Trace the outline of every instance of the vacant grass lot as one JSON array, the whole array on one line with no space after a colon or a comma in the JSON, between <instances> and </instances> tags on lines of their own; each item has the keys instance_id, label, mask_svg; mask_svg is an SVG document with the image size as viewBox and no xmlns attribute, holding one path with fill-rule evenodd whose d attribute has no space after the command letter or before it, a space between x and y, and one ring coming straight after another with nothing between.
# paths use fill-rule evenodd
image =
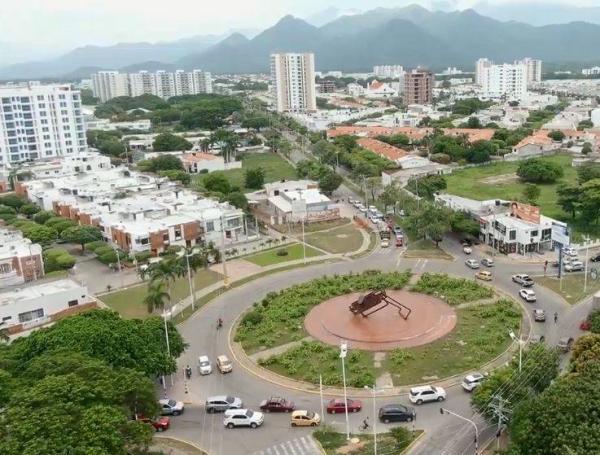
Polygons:
<instances>
[{"instance_id":1,"label":"vacant grass lot","mask_svg":"<svg viewBox=\"0 0 600 455\"><path fill-rule=\"evenodd\" d=\"M592 294L600 290L600 280L592 280L588 273L587 288L584 293L584 273L572 273L574 274L564 273L562 281L562 286L559 279L555 277L536 277L534 281L550 289L560 295L570 304L575 304Z\"/></svg>"},{"instance_id":2,"label":"vacant grass lot","mask_svg":"<svg viewBox=\"0 0 600 455\"><path fill-rule=\"evenodd\" d=\"M446 177L447 185L446 192L460 196L482 200L499 198L509 200L522 198L522 193L525 185L516 178L512 179L508 178L511 174L515 174L520 162L498 162L489 165L464 169L454 172ZM555 184L539 185L541 193L538 203L544 215L554 218L567 220L568 216L556 203L556 188L560 182ZM557 163L564 169L564 176L561 182L575 182L577 177L575 169L571 165L572 155L559 154L543 158L545 160ZM507 176L506 182L487 183L484 179L496 176Z\"/></svg>"},{"instance_id":3,"label":"vacant grass lot","mask_svg":"<svg viewBox=\"0 0 600 455\"><path fill-rule=\"evenodd\" d=\"M305 224L304 229L305 234L310 233L326 230L345 225L350 223L350 219L346 218L341 218L336 220L320 222ZM278 231L284 234L290 233L293 234L302 234L302 227L301 223L294 223L292 224L288 224L274 225L273 228Z\"/></svg>"},{"instance_id":4,"label":"vacant grass lot","mask_svg":"<svg viewBox=\"0 0 600 455\"><path fill-rule=\"evenodd\" d=\"M138 318L142 319L148 317L147 308L144 302L143 302L147 292L147 282L139 285L122 290L103 295L99 298L112 309L120 313L124 318L129 319ZM209 270L202 270L197 272L194 278L194 289L197 291L214 283L219 281L223 276L219 273ZM171 300L173 304L189 296L189 286L187 278L180 278L173 283L171 291Z\"/></svg>"},{"instance_id":5,"label":"vacant grass lot","mask_svg":"<svg viewBox=\"0 0 600 455\"><path fill-rule=\"evenodd\" d=\"M458 320L455 329L443 338L424 346L402 350L390 351L382 367L391 373L395 386L427 382L451 376L469 370L476 370L502 353L513 342L507 334L511 329L517 333L522 315L516 305L506 299L495 303L457 309Z\"/></svg>"},{"instance_id":6,"label":"vacant grass lot","mask_svg":"<svg viewBox=\"0 0 600 455\"><path fill-rule=\"evenodd\" d=\"M241 157L242 164L242 168L223 171L232 186L239 186L243 192L255 191L256 190L246 188L244 184L244 172L249 169L262 168L265 173L265 184L283 179L290 180L297 178L295 170L291 165L280 156L274 153L264 153L262 154L246 154ZM196 181L202 184L203 179L209 174L204 174L197 177Z\"/></svg>"},{"instance_id":7,"label":"vacant grass lot","mask_svg":"<svg viewBox=\"0 0 600 455\"><path fill-rule=\"evenodd\" d=\"M265 266L302 259L304 256L302 244L295 243L288 246L270 249L266 251L248 256L242 258L245 260L260 266ZM322 253L306 245L306 256L307 258L321 255ZM282 256L278 255L277 252L281 251L286 250L289 254Z\"/></svg>"},{"instance_id":8,"label":"vacant grass lot","mask_svg":"<svg viewBox=\"0 0 600 455\"><path fill-rule=\"evenodd\" d=\"M352 224L321 232L318 232L305 236L306 242L316 247L332 253L342 253L353 252L359 249L363 242L363 236L360 230L353 224Z\"/></svg>"},{"instance_id":9,"label":"vacant grass lot","mask_svg":"<svg viewBox=\"0 0 600 455\"><path fill-rule=\"evenodd\" d=\"M420 239L422 240L411 241L409 240L407 244L407 249L403 256L406 258L415 258L436 259L453 260L452 256L439 247L436 247L435 242L427 239Z\"/></svg>"}]
</instances>

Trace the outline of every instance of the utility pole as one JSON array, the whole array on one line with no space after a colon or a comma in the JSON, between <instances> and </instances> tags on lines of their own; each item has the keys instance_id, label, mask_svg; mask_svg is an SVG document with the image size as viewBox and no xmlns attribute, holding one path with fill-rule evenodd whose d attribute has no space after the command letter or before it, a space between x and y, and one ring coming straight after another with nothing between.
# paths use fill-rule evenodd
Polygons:
<instances>
[{"instance_id":1,"label":"utility pole","mask_svg":"<svg viewBox=\"0 0 600 455\"><path fill-rule=\"evenodd\" d=\"M504 399L499 395L495 395L492 402L489 406L492 410L493 414L497 417L497 447L499 450L500 441L500 437L503 425L508 422L508 418L512 411L508 409L509 401Z\"/></svg>"}]
</instances>

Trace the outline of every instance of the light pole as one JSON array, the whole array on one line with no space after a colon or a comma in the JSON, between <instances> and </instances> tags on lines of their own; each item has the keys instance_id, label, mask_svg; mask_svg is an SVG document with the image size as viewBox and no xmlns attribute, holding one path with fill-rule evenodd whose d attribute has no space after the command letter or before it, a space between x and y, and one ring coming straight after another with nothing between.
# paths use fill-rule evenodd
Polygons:
<instances>
[{"instance_id":1,"label":"light pole","mask_svg":"<svg viewBox=\"0 0 600 455\"><path fill-rule=\"evenodd\" d=\"M522 349L524 342L521 338L516 336L512 330L508 333L512 340L518 342L519 346L519 373L521 373L522 367Z\"/></svg>"},{"instance_id":2,"label":"light pole","mask_svg":"<svg viewBox=\"0 0 600 455\"><path fill-rule=\"evenodd\" d=\"M475 441L474 439L475 447L475 455L479 454L478 453L478 440L479 438L477 425L471 420L449 410L444 408L440 408L440 414L446 414L444 413L451 415L468 422L474 427L475 433Z\"/></svg>"},{"instance_id":3,"label":"light pole","mask_svg":"<svg viewBox=\"0 0 600 455\"><path fill-rule=\"evenodd\" d=\"M167 352L168 358L170 359L171 358L170 345L168 331L166 313L163 309L163 313L162 313L164 325L165 337ZM166 391L166 385L164 377L164 373L163 375L163 387ZM173 378L171 374L171 382L173 386Z\"/></svg>"},{"instance_id":4,"label":"light pole","mask_svg":"<svg viewBox=\"0 0 600 455\"><path fill-rule=\"evenodd\" d=\"M322 376L320 373L319 378L320 400L321 408L321 418L323 425L325 422L324 404L323 397L323 391Z\"/></svg>"},{"instance_id":5,"label":"light pole","mask_svg":"<svg viewBox=\"0 0 600 455\"><path fill-rule=\"evenodd\" d=\"M348 348L346 342L342 340L340 347L340 357L342 361L342 371L343 381L344 397L345 409L346 431L346 435L348 441L350 438L349 417L348 415L347 398L346 381L345 368L345 360L347 353Z\"/></svg>"},{"instance_id":6,"label":"light pole","mask_svg":"<svg viewBox=\"0 0 600 455\"><path fill-rule=\"evenodd\" d=\"M588 264L589 246L589 236L586 236L585 240L586 242L586 253L585 260L584 281L584 294L586 293L587 287Z\"/></svg>"},{"instance_id":7,"label":"light pole","mask_svg":"<svg viewBox=\"0 0 600 455\"><path fill-rule=\"evenodd\" d=\"M189 257L196 253L195 252L196 250L192 248L189 253L189 255L187 249L183 249L183 253L186 259L187 271L189 289L191 300L192 311L195 311L195 297L193 288L193 284L191 274L191 270L190 268Z\"/></svg>"},{"instance_id":8,"label":"light pole","mask_svg":"<svg viewBox=\"0 0 600 455\"><path fill-rule=\"evenodd\" d=\"M222 214L220 218L221 226L221 235L222 239L221 246L221 258L222 262L224 279L223 279L225 288L229 286L229 278L227 272L226 262L225 247L225 228L224 219Z\"/></svg>"},{"instance_id":9,"label":"light pole","mask_svg":"<svg viewBox=\"0 0 600 455\"><path fill-rule=\"evenodd\" d=\"M370 389L372 393L373 411L373 429L374 451L374 455L377 455L377 441L376 424L377 420L376 407L376 395L377 391L374 384L372 387L365 385L364 388L366 389Z\"/></svg>"}]
</instances>

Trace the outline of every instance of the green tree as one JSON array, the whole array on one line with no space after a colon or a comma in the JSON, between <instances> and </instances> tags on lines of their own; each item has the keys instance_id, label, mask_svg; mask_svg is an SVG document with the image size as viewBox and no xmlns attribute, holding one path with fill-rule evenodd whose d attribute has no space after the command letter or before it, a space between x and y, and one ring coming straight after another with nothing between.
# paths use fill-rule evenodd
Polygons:
<instances>
[{"instance_id":1,"label":"green tree","mask_svg":"<svg viewBox=\"0 0 600 455\"><path fill-rule=\"evenodd\" d=\"M490 141L485 141L483 140L474 142L467 150L465 156L467 160L472 163L481 163L486 162L490 160L490 156L496 153L497 149L496 145Z\"/></svg>"},{"instance_id":2,"label":"green tree","mask_svg":"<svg viewBox=\"0 0 600 455\"><path fill-rule=\"evenodd\" d=\"M218 172L213 172L204 177L202 183L205 189L212 192L218 192L223 194L227 194L231 192L231 185L229 181L223 172L216 171Z\"/></svg>"},{"instance_id":3,"label":"green tree","mask_svg":"<svg viewBox=\"0 0 600 455\"><path fill-rule=\"evenodd\" d=\"M470 216L466 213L458 211L453 211L450 218L450 223L452 231L456 233L466 234L470 235L474 237L478 237L480 230L480 224Z\"/></svg>"},{"instance_id":4,"label":"green tree","mask_svg":"<svg viewBox=\"0 0 600 455\"><path fill-rule=\"evenodd\" d=\"M589 142L585 142L582 148L581 153L585 155L587 155L593 152L592 146Z\"/></svg>"},{"instance_id":5,"label":"green tree","mask_svg":"<svg viewBox=\"0 0 600 455\"><path fill-rule=\"evenodd\" d=\"M587 163L577 167L577 179L579 184L583 184L589 180L596 179L600 178L600 165L593 163Z\"/></svg>"},{"instance_id":6,"label":"green tree","mask_svg":"<svg viewBox=\"0 0 600 455\"><path fill-rule=\"evenodd\" d=\"M83 226L77 226L71 227L65 230L61 233L61 237L64 241L81 245L82 254L85 250L85 244L88 243L100 240L102 239L102 234L99 228L95 226Z\"/></svg>"},{"instance_id":7,"label":"green tree","mask_svg":"<svg viewBox=\"0 0 600 455\"><path fill-rule=\"evenodd\" d=\"M562 168L559 164L547 160L539 159L530 159L520 163L517 170L517 174L522 181L532 183L553 183L564 176L564 172Z\"/></svg>"},{"instance_id":8,"label":"green tree","mask_svg":"<svg viewBox=\"0 0 600 455\"><path fill-rule=\"evenodd\" d=\"M581 185L581 192L579 200L581 210L581 214L585 220L589 222L593 221L597 223L600 216L600 179L592 179Z\"/></svg>"},{"instance_id":9,"label":"green tree","mask_svg":"<svg viewBox=\"0 0 600 455\"><path fill-rule=\"evenodd\" d=\"M338 189L344 179L340 175L333 171L328 169L321 173L318 181L320 190L325 194L330 196L334 191Z\"/></svg>"},{"instance_id":10,"label":"green tree","mask_svg":"<svg viewBox=\"0 0 600 455\"><path fill-rule=\"evenodd\" d=\"M245 195L245 194L239 191L233 191L224 196L223 201L228 202L237 208L247 211L248 209L248 200Z\"/></svg>"},{"instance_id":11,"label":"green tree","mask_svg":"<svg viewBox=\"0 0 600 455\"><path fill-rule=\"evenodd\" d=\"M33 216L33 220L37 223L40 224L44 224L51 218L55 217L55 213L51 211L39 211Z\"/></svg>"},{"instance_id":12,"label":"green tree","mask_svg":"<svg viewBox=\"0 0 600 455\"><path fill-rule=\"evenodd\" d=\"M245 187L251 189L260 189L263 187L265 178L265 173L263 169L259 167L260 168L248 169L244 172Z\"/></svg>"},{"instance_id":13,"label":"green tree","mask_svg":"<svg viewBox=\"0 0 600 455\"><path fill-rule=\"evenodd\" d=\"M192 149L192 144L184 138L167 132L159 134L154 140L153 145L154 151L184 151Z\"/></svg>"},{"instance_id":14,"label":"green tree","mask_svg":"<svg viewBox=\"0 0 600 455\"><path fill-rule=\"evenodd\" d=\"M11 194L0 197L0 205L2 205L12 207L18 210L19 208L27 203L27 200L19 196Z\"/></svg>"},{"instance_id":15,"label":"green tree","mask_svg":"<svg viewBox=\"0 0 600 455\"><path fill-rule=\"evenodd\" d=\"M406 227L408 232L414 237L418 239L428 239L434 242L437 246L445 234L450 231L451 227L450 220L450 210L432 203L423 202L418 209L412 211L406 218Z\"/></svg>"},{"instance_id":16,"label":"green tree","mask_svg":"<svg viewBox=\"0 0 600 455\"><path fill-rule=\"evenodd\" d=\"M157 172L169 170L176 170L183 171L184 169L183 165L180 159L176 156L165 154L149 160L145 160L138 163L140 170L151 172Z\"/></svg>"},{"instance_id":17,"label":"green tree","mask_svg":"<svg viewBox=\"0 0 600 455\"><path fill-rule=\"evenodd\" d=\"M473 117L469 117L468 122L467 120L466 127L468 128L475 129L482 128L481 122L480 121L478 117L477 117L471 116Z\"/></svg>"},{"instance_id":18,"label":"green tree","mask_svg":"<svg viewBox=\"0 0 600 455\"><path fill-rule=\"evenodd\" d=\"M144 303L146 304L148 313L153 313L157 312L161 313L164 312L165 306L170 300L170 296L167 291L167 287L163 281L158 279L150 282L148 286L146 297L144 299Z\"/></svg>"},{"instance_id":19,"label":"green tree","mask_svg":"<svg viewBox=\"0 0 600 455\"><path fill-rule=\"evenodd\" d=\"M445 177L440 175L432 175L419 178L411 178L407 185L407 189L415 195L431 200L433 199L435 194L447 188L447 183Z\"/></svg>"},{"instance_id":20,"label":"green tree","mask_svg":"<svg viewBox=\"0 0 600 455\"><path fill-rule=\"evenodd\" d=\"M53 248L45 250L43 253L44 265L45 272L47 273L59 270L64 270L71 269L75 265L76 261L75 257L69 254L67 250L60 248Z\"/></svg>"},{"instance_id":21,"label":"green tree","mask_svg":"<svg viewBox=\"0 0 600 455\"><path fill-rule=\"evenodd\" d=\"M44 226L54 229L59 235L65 230L71 227L77 226L77 224L72 220L58 216L54 216L46 220Z\"/></svg>"},{"instance_id":22,"label":"green tree","mask_svg":"<svg viewBox=\"0 0 600 455\"><path fill-rule=\"evenodd\" d=\"M394 212L395 214L396 204L402 199L402 189L399 184L395 180L391 184L384 186L383 190L379 196L379 200L384 206L384 212L387 212L387 208L390 206L394 208Z\"/></svg>"},{"instance_id":23,"label":"green tree","mask_svg":"<svg viewBox=\"0 0 600 455\"><path fill-rule=\"evenodd\" d=\"M264 128L270 125L269 118L266 116L257 114L252 116L246 117L242 122L241 127L246 128L254 129L260 133L261 128Z\"/></svg>"},{"instance_id":24,"label":"green tree","mask_svg":"<svg viewBox=\"0 0 600 455\"><path fill-rule=\"evenodd\" d=\"M535 204L541 195L541 191L538 185L528 183L524 185L523 193L523 197L527 203L531 204Z\"/></svg>"},{"instance_id":25,"label":"green tree","mask_svg":"<svg viewBox=\"0 0 600 455\"><path fill-rule=\"evenodd\" d=\"M559 142L564 140L565 136L565 134L561 131L557 130L553 130L548 133L548 137L549 137L554 141L555 141Z\"/></svg>"},{"instance_id":26,"label":"green tree","mask_svg":"<svg viewBox=\"0 0 600 455\"><path fill-rule=\"evenodd\" d=\"M47 245L55 241L57 236L57 232L50 227L42 225L33 224L22 229L21 229L25 237L29 238L33 243L38 243L42 245Z\"/></svg>"},{"instance_id":27,"label":"green tree","mask_svg":"<svg viewBox=\"0 0 600 455\"><path fill-rule=\"evenodd\" d=\"M19 210L20 213L27 216L29 218L30 218L41 210L40 207L35 204L31 203L27 203L20 207Z\"/></svg>"}]
</instances>

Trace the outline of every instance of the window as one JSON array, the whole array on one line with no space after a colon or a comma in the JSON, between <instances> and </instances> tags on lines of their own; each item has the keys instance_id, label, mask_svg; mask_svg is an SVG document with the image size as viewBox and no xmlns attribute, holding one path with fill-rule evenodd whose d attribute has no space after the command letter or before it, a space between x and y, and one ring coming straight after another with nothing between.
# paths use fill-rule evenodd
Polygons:
<instances>
[{"instance_id":1,"label":"window","mask_svg":"<svg viewBox=\"0 0 600 455\"><path fill-rule=\"evenodd\" d=\"M143 245L147 245L149 243L149 239L147 238L142 238L140 241L141 244Z\"/></svg>"},{"instance_id":2,"label":"window","mask_svg":"<svg viewBox=\"0 0 600 455\"><path fill-rule=\"evenodd\" d=\"M0 264L0 274L4 274L9 273L12 271L12 267L11 264L7 263L2 263L4 264Z\"/></svg>"},{"instance_id":3,"label":"window","mask_svg":"<svg viewBox=\"0 0 600 455\"><path fill-rule=\"evenodd\" d=\"M214 227L214 221L210 221L206 222L206 231L209 232L213 232L215 230Z\"/></svg>"},{"instance_id":4,"label":"window","mask_svg":"<svg viewBox=\"0 0 600 455\"><path fill-rule=\"evenodd\" d=\"M512 230L510 231L509 232L509 240L516 240L516 230Z\"/></svg>"},{"instance_id":5,"label":"window","mask_svg":"<svg viewBox=\"0 0 600 455\"><path fill-rule=\"evenodd\" d=\"M73 307L78 305L78 300L76 299L74 300L68 301L68 305L69 307Z\"/></svg>"},{"instance_id":6,"label":"window","mask_svg":"<svg viewBox=\"0 0 600 455\"><path fill-rule=\"evenodd\" d=\"M182 235L182 232L180 226L179 228L175 228L174 233L176 241L177 240L181 239Z\"/></svg>"},{"instance_id":7,"label":"window","mask_svg":"<svg viewBox=\"0 0 600 455\"><path fill-rule=\"evenodd\" d=\"M35 320L44 317L44 311L42 308L38 309L18 314L19 322L23 323Z\"/></svg>"}]
</instances>

